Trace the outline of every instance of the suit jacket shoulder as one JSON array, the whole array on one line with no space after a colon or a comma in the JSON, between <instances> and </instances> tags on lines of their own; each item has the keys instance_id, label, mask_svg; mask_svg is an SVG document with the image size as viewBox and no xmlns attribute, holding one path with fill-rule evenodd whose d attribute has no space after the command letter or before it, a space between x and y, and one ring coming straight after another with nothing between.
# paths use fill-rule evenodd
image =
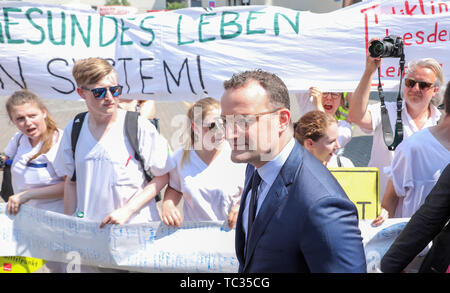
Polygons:
<instances>
[{"instance_id":1,"label":"suit jacket shoulder","mask_svg":"<svg viewBox=\"0 0 450 293\"><path fill-rule=\"evenodd\" d=\"M357 210L328 169L324 166L304 148L296 142L292 151L270 189L259 211L248 239L247 250L244 257L245 238L239 226L236 229L236 249L240 265L240 272L366 272L365 257L360 232L358 227ZM250 166L247 171L247 177L251 178L254 169ZM242 224L242 215L241 210L237 226ZM248 181L244 192L248 189ZM245 202L244 194L241 202Z\"/></svg>"}]
</instances>

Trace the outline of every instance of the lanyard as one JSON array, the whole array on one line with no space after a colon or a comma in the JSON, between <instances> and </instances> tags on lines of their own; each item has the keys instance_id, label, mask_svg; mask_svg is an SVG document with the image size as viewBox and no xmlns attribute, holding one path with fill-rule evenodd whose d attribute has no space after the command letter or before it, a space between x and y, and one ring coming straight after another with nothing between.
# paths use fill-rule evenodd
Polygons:
<instances>
[{"instance_id":1,"label":"lanyard","mask_svg":"<svg viewBox=\"0 0 450 293\"><path fill-rule=\"evenodd\" d=\"M399 61L400 69L400 81L397 99L397 116L395 126L395 135L392 130L388 113L384 100L385 97L383 91L381 83L380 71L380 67L378 67L378 89L379 97L381 105L381 118L383 134L384 141L388 149L392 151L400 144L403 139L403 127L401 113L402 115L402 106L401 87L402 83L405 60L404 59L404 54L402 54Z\"/></svg>"}]
</instances>

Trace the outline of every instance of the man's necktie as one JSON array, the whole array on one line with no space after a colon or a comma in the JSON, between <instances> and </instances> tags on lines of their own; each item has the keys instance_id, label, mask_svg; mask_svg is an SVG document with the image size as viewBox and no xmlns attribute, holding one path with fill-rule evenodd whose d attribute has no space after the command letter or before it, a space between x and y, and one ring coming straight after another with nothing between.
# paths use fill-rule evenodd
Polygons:
<instances>
[{"instance_id":1,"label":"man's necktie","mask_svg":"<svg viewBox=\"0 0 450 293\"><path fill-rule=\"evenodd\" d=\"M247 233L247 237L250 235L251 229L256 215L258 198L257 190L258 192L258 187L261 181L261 178L256 170L255 171L252 180L252 189L250 202L249 206L248 225Z\"/></svg>"}]
</instances>

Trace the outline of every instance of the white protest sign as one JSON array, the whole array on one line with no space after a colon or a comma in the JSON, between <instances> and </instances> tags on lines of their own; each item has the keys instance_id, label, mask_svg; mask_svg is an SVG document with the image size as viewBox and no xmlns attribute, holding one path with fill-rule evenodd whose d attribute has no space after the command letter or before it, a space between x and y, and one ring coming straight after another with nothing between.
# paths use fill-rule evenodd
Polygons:
<instances>
[{"instance_id":1,"label":"white protest sign","mask_svg":"<svg viewBox=\"0 0 450 293\"><path fill-rule=\"evenodd\" d=\"M238 261L235 255L235 230L226 229L226 223L212 222L186 223L180 228L169 227L160 222L154 222L146 224L110 225L102 229L98 228L99 223L92 222L22 205L19 213L15 216L7 215L6 206L3 202L0 206L0 256L25 256L68 263L74 255L79 256L82 264L147 272L222 272L226 273L238 271ZM380 261L382 257L410 219L389 219L379 227L371 227L372 220L361 220L359 223L365 251L368 272L379 272Z\"/></svg>"},{"instance_id":2,"label":"white protest sign","mask_svg":"<svg viewBox=\"0 0 450 293\"><path fill-rule=\"evenodd\" d=\"M381 38L388 34L403 37L405 45L406 61L426 57L435 57L443 66L447 80L450 76L450 57L447 53L450 48L450 18L448 1L407 0L401 1L376 0L363 2L329 13L319 14L271 6L255 6L223 7L210 9L192 8L127 16L100 16L97 12L68 7L13 1L0 1L0 96L6 96L19 89L26 87L43 97L66 99L78 99L75 83L70 73L75 60L98 56L106 58L114 65L119 75L119 81L124 87L124 97L131 98L163 100L194 100L207 96L219 98L223 92L223 82L239 71L259 68L276 73L282 78L292 93L307 90L312 84L324 90L351 91L356 88L364 69L366 48L369 40L374 37ZM382 80L385 90L395 90L399 80L398 58L385 58L382 67Z\"/></svg>"}]
</instances>

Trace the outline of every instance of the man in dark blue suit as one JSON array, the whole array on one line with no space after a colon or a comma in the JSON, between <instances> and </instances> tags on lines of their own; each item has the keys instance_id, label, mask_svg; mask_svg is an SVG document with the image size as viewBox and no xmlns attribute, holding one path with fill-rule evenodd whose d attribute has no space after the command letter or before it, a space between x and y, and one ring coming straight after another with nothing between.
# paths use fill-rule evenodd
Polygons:
<instances>
[{"instance_id":1,"label":"man in dark blue suit","mask_svg":"<svg viewBox=\"0 0 450 293\"><path fill-rule=\"evenodd\" d=\"M224 83L225 91L221 99L222 115L227 138L232 148L231 161L239 163L248 163L245 184L236 226L236 252L239 263L239 272L366 272L365 256L360 231L358 227L357 209L328 170L293 138L293 127L291 121L290 102L287 88L280 78L273 74L260 70L255 70L233 75L231 79Z\"/></svg>"}]
</instances>

